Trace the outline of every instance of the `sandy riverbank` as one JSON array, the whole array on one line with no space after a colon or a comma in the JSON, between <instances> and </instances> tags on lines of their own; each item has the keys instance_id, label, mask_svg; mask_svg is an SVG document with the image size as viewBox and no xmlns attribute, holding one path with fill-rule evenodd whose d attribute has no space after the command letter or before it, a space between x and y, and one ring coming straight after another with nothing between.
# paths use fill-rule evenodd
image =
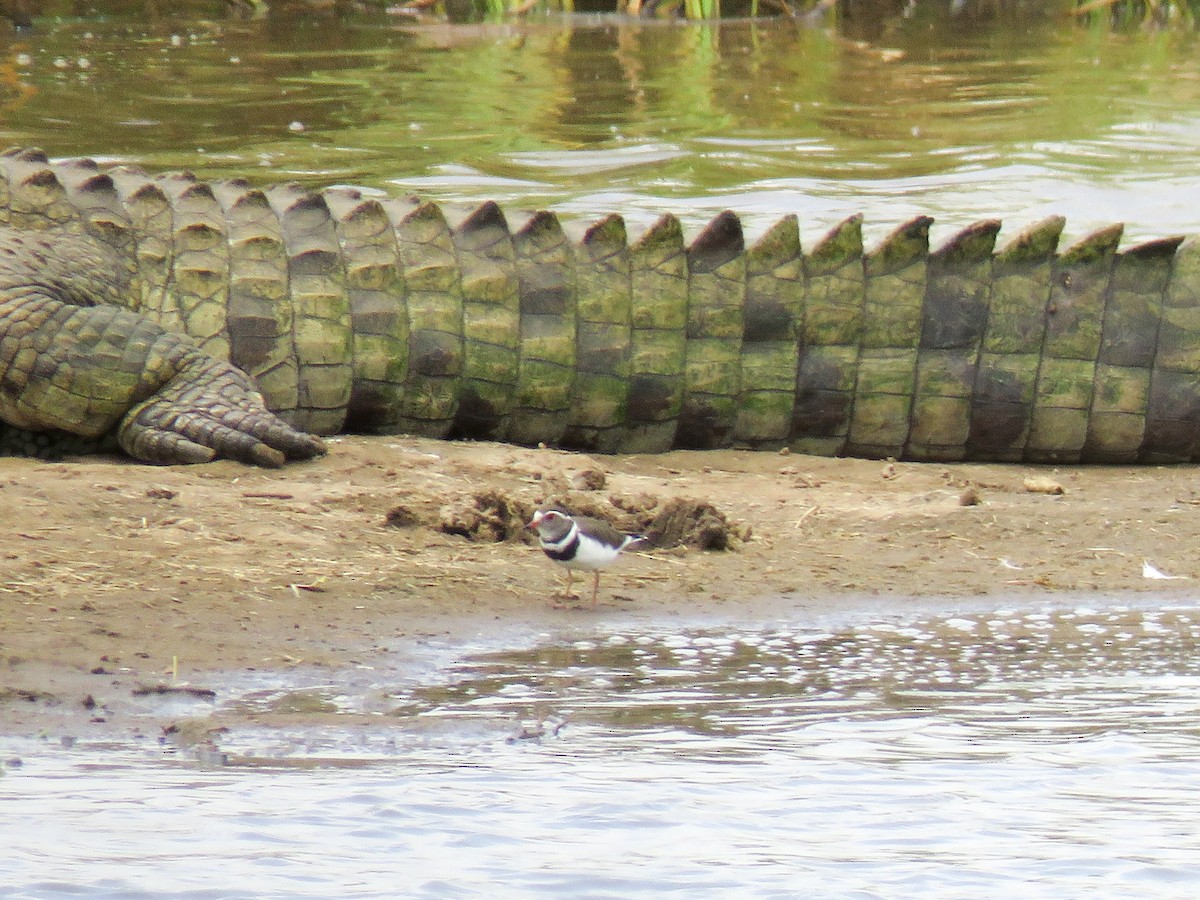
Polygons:
<instances>
[{"instance_id":1,"label":"sandy riverbank","mask_svg":"<svg viewBox=\"0 0 1200 900\"><path fill-rule=\"evenodd\" d=\"M548 628L696 611L782 615L801 620L852 602L898 608L939 598L1092 592L1114 595L1151 591L1188 596L1199 578L1200 500L1194 469L905 464L743 452L712 452L612 458L497 445L382 438L334 440L327 458L270 472L225 462L196 467L156 468L108 458L52 463L0 459L0 729L18 729L40 705L78 705L172 676L203 684L206 673L357 664L404 639L517 622ZM728 549L671 548L626 558L602 578L600 610L553 608L562 574L517 532L523 516L549 498L608 513L624 528L643 528L674 499L701 501L725 517ZM1145 578L1143 560L1172 576L1177 580Z\"/></svg>"}]
</instances>

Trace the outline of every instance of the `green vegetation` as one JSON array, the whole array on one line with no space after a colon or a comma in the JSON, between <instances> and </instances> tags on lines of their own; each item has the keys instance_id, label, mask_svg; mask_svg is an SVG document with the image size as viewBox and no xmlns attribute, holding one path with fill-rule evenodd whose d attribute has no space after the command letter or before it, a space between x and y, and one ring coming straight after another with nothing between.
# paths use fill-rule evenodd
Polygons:
<instances>
[{"instance_id":1,"label":"green vegetation","mask_svg":"<svg viewBox=\"0 0 1200 900\"><path fill-rule=\"evenodd\" d=\"M462 21L498 21L525 15L568 12L613 13L651 18L685 18L699 20L752 16L780 16L815 21L873 23L882 29L913 18L952 16L968 23L1003 17L1056 16L1120 30L1138 27L1196 27L1200 22L1200 0L989 0L783 0L180 0L171 4L157 4L143 0L20 0L0 6L9 19L22 26L42 18L130 17L156 21L165 17L250 18L269 16L338 16L388 13L391 17Z\"/></svg>"},{"instance_id":2,"label":"green vegetation","mask_svg":"<svg viewBox=\"0 0 1200 900\"><path fill-rule=\"evenodd\" d=\"M1157 25L1184 24L1193 27L1200 23L1200 0L1074 0L1071 12L1082 20L1108 22L1116 29L1148 24Z\"/></svg>"},{"instance_id":3,"label":"green vegetation","mask_svg":"<svg viewBox=\"0 0 1200 900\"><path fill-rule=\"evenodd\" d=\"M457 0L472 6L478 18L495 19L535 12L573 11L610 12L661 18L717 19L723 16L784 16L816 20L829 17L873 18L880 23L914 15L914 7L906 0L723 0L554 0ZM1105 24L1118 29L1143 26L1197 25L1200 21L1200 0L1061 0L1057 3L1036 3L1029 0L969 0L956 4L943 0L920 0L918 6L944 16L953 5L955 15L969 21L1002 16L1057 15L1090 24ZM411 0L410 8L454 16L456 0ZM287 0L292 7L305 0Z\"/></svg>"}]
</instances>

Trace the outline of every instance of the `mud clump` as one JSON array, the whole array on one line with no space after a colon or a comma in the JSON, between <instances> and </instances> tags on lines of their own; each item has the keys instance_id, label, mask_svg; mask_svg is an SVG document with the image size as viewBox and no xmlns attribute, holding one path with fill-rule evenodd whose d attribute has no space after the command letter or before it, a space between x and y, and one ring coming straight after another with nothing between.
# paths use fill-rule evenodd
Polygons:
<instances>
[{"instance_id":1,"label":"mud clump","mask_svg":"<svg viewBox=\"0 0 1200 900\"><path fill-rule=\"evenodd\" d=\"M599 491L604 489L607 483L607 477L602 470L595 468L587 468L575 473L570 479L572 488L581 491Z\"/></svg>"},{"instance_id":2,"label":"mud clump","mask_svg":"<svg viewBox=\"0 0 1200 900\"><path fill-rule=\"evenodd\" d=\"M533 508L527 503L498 490L486 490L444 506L439 510L437 529L443 533L463 536L474 542L498 543L519 537L533 513Z\"/></svg>"},{"instance_id":3,"label":"mud clump","mask_svg":"<svg viewBox=\"0 0 1200 900\"><path fill-rule=\"evenodd\" d=\"M666 499L647 494L633 496L613 496L608 499L612 505L623 512L631 520L625 530L641 533L650 545L663 549L682 547L703 550L722 551L730 549L736 541L743 539L737 528L728 521L724 513L710 503L689 498Z\"/></svg>"},{"instance_id":4,"label":"mud clump","mask_svg":"<svg viewBox=\"0 0 1200 900\"><path fill-rule=\"evenodd\" d=\"M709 503L685 498L677 498L667 501L643 530L644 535L649 543L657 547L666 548L685 546L701 550L724 551L729 549L735 534L724 514Z\"/></svg>"},{"instance_id":5,"label":"mud clump","mask_svg":"<svg viewBox=\"0 0 1200 900\"><path fill-rule=\"evenodd\" d=\"M430 525L442 533L462 536L473 542L496 543L507 541L531 542L535 538L525 527L537 507L555 507L574 515L595 518L609 523L620 531L644 535L647 545L662 549L685 548L716 551L726 551L745 536L711 503L688 498L665 498L650 494L597 496L595 489L583 492L565 491L541 498L536 504L500 490L490 489L456 499L440 507ZM388 513L387 524L402 527L417 524L418 516L403 506Z\"/></svg>"},{"instance_id":6,"label":"mud clump","mask_svg":"<svg viewBox=\"0 0 1200 900\"><path fill-rule=\"evenodd\" d=\"M385 516L385 524L390 527L401 528L407 528L414 527L420 524L421 520L419 516L414 511L404 505L399 505L389 510Z\"/></svg>"}]
</instances>

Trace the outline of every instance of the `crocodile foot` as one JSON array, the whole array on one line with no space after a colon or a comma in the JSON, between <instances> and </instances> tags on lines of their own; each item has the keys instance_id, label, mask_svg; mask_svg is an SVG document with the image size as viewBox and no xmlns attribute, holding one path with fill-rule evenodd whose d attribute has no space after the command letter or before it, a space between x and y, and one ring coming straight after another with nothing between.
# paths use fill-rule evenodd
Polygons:
<instances>
[{"instance_id":1,"label":"crocodile foot","mask_svg":"<svg viewBox=\"0 0 1200 900\"><path fill-rule=\"evenodd\" d=\"M297 430L269 411L249 376L225 362L199 353L153 396L129 410L120 424L116 435L121 446L129 455L147 462L167 464L188 464L206 462L219 456L265 467L281 467L287 460L308 459L325 454L326 446L319 437Z\"/></svg>"}]
</instances>

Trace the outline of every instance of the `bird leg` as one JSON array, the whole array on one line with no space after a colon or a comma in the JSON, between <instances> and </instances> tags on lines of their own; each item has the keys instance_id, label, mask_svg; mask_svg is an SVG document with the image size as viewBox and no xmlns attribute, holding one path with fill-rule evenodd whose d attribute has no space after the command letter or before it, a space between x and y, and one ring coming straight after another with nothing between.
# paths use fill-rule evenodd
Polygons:
<instances>
[{"instance_id":1,"label":"bird leg","mask_svg":"<svg viewBox=\"0 0 1200 900\"><path fill-rule=\"evenodd\" d=\"M573 570L567 567L566 572L566 585L561 595L561 603L557 600L553 601L551 605L555 608L564 608L567 603L574 599L579 599L572 589L573 583Z\"/></svg>"},{"instance_id":2,"label":"bird leg","mask_svg":"<svg viewBox=\"0 0 1200 900\"><path fill-rule=\"evenodd\" d=\"M595 609L598 605L598 591L600 575L600 571L594 571L594 578L592 600L592 608Z\"/></svg>"}]
</instances>

